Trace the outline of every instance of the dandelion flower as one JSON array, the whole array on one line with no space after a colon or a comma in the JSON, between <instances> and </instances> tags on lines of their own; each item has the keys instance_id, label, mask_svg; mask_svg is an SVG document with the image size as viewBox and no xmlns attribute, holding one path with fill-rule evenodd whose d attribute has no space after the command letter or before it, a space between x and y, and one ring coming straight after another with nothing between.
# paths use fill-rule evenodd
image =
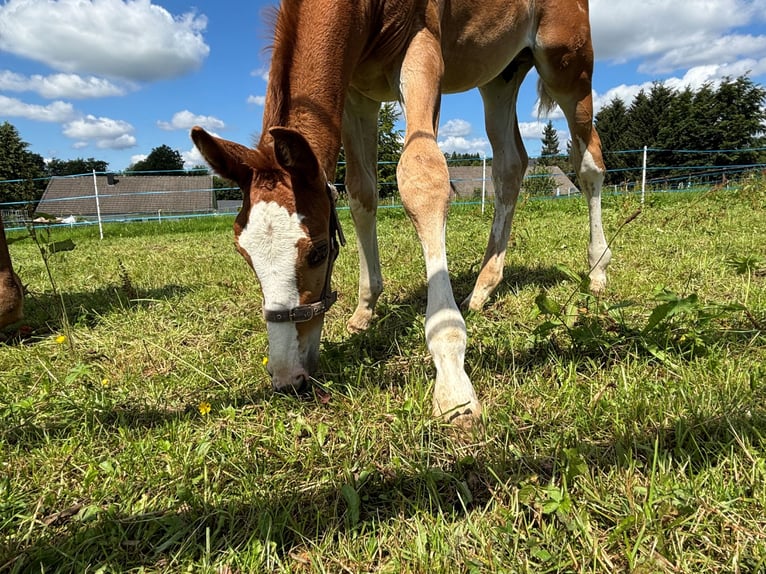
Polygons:
<instances>
[{"instance_id":1,"label":"dandelion flower","mask_svg":"<svg viewBox=\"0 0 766 574\"><path fill-rule=\"evenodd\" d=\"M60 345L66 342L67 338L65 335L60 335L56 337L55 342Z\"/></svg>"},{"instance_id":2,"label":"dandelion flower","mask_svg":"<svg viewBox=\"0 0 766 574\"><path fill-rule=\"evenodd\" d=\"M101 382L101 384L104 388L105 387L109 386L110 382L108 378L103 378Z\"/></svg>"},{"instance_id":3,"label":"dandelion flower","mask_svg":"<svg viewBox=\"0 0 766 574\"><path fill-rule=\"evenodd\" d=\"M263 366L267 366L269 360L267 356L264 356L262 360L262 362Z\"/></svg>"},{"instance_id":4,"label":"dandelion flower","mask_svg":"<svg viewBox=\"0 0 766 574\"><path fill-rule=\"evenodd\" d=\"M209 414L211 410L211 406L210 403L202 401L198 406L198 410L202 416L205 416Z\"/></svg>"}]
</instances>

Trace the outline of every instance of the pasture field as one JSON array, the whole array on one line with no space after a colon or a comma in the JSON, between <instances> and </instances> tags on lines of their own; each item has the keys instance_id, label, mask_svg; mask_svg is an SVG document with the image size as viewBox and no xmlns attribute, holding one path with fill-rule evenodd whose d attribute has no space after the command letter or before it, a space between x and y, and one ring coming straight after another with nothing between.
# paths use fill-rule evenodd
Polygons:
<instances>
[{"instance_id":1,"label":"pasture field","mask_svg":"<svg viewBox=\"0 0 766 574\"><path fill-rule=\"evenodd\" d=\"M96 228L58 228L11 244L16 267L29 289L25 326L0 337L0 572L239 572L514 573L573 572L764 573L766 564L766 184L754 179L735 190L648 197L641 214L625 224L640 206L634 196L605 197L605 226L614 254L607 293L597 299L582 292L578 276L586 272L587 210L582 199L525 202L519 207L503 284L483 313L466 313L469 342L465 364L485 408L483 424L465 434L430 417L433 369L424 341L424 265L415 233L401 210L381 209L379 227L385 286L373 329L349 336L344 326L356 302L356 250L348 211L340 212L350 244L340 255L333 280L341 296L325 322L321 366L311 395L301 397L272 394L263 360L268 351L258 287L250 269L232 247L231 218L107 225L101 242ZM459 300L468 294L480 263L491 219L476 206L453 206L447 235L453 286Z\"/></svg>"}]
</instances>

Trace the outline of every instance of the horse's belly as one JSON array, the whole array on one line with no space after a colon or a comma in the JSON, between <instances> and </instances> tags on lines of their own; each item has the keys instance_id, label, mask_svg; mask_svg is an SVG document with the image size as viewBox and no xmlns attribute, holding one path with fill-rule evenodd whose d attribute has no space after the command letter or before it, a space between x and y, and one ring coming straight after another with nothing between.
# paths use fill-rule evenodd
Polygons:
<instances>
[{"instance_id":1,"label":"horse's belly","mask_svg":"<svg viewBox=\"0 0 766 574\"><path fill-rule=\"evenodd\" d=\"M501 44L496 49L480 51L458 50L451 54L445 53L445 69L442 84L442 91L446 93L456 93L466 91L486 84L501 74L521 50L527 46L526 42L518 41Z\"/></svg>"},{"instance_id":2,"label":"horse's belly","mask_svg":"<svg viewBox=\"0 0 766 574\"><path fill-rule=\"evenodd\" d=\"M445 22L442 34L442 52L445 68L442 84L444 92L460 92L486 84L502 73L519 52L533 44L534 40L533 21L528 2L507 2L487 1L488 10L479 14L473 14L469 19L467 14L458 13L455 19Z\"/></svg>"},{"instance_id":3,"label":"horse's belly","mask_svg":"<svg viewBox=\"0 0 766 574\"><path fill-rule=\"evenodd\" d=\"M443 91L451 93L464 91L486 84L501 74L519 52L534 43L534 28L531 4L528 0L484 0L480 3L482 10L476 11L476 0L453 0L444 16L441 32L442 53L445 69L441 84ZM404 42L388 41L387 35L376 39L381 45L389 48L396 46L394 50L374 50L356 67L351 84L356 90L379 102L398 98L397 67L407 50L406 36Z\"/></svg>"}]
</instances>

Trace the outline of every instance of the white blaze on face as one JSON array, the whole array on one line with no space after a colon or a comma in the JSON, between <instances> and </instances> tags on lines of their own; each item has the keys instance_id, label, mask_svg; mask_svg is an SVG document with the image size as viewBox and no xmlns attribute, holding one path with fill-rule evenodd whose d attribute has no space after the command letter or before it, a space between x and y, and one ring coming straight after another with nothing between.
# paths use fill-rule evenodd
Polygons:
<instances>
[{"instance_id":1,"label":"white blaze on face","mask_svg":"<svg viewBox=\"0 0 766 574\"><path fill-rule=\"evenodd\" d=\"M238 244L249 256L262 289L265 310L285 310L300 305L300 296L297 284L296 266L299 240L308 237L301 225L301 215L290 214L287 209L274 202L258 202L251 207L247 225L239 235ZM293 322L279 323L267 322L269 344L269 361L275 387L284 386L302 369L297 329Z\"/></svg>"}]
</instances>

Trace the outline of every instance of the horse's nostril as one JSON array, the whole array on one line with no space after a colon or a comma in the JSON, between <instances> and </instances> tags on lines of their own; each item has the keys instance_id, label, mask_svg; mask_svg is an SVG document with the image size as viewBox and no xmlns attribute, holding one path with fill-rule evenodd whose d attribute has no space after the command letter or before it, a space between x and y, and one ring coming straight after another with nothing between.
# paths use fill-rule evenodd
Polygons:
<instances>
[{"instance_id":1,"label":"horse's nostril","mask_svg":"<svg viewBox=\"0 0 766 574\"><path fill-rule=\"evenodd\" d=\"M301 373L293 376L289 381L282 381L281 384L279 382L272 380L272 386L276 392L288 394L302 394L307 392L310 388L308 376L304 373Z\"/></svg>"},{"instance_id":2,"label":"horse's nostril","mask_svg":"<svg viewBox=\"0 0 766 574\"><path fill-rule=\"evenodd\" d=\"M308 389L308 379L305 374L300 374L295 377L293 388L296 393L305 393Z\"/></svg>"}]
</instances>

